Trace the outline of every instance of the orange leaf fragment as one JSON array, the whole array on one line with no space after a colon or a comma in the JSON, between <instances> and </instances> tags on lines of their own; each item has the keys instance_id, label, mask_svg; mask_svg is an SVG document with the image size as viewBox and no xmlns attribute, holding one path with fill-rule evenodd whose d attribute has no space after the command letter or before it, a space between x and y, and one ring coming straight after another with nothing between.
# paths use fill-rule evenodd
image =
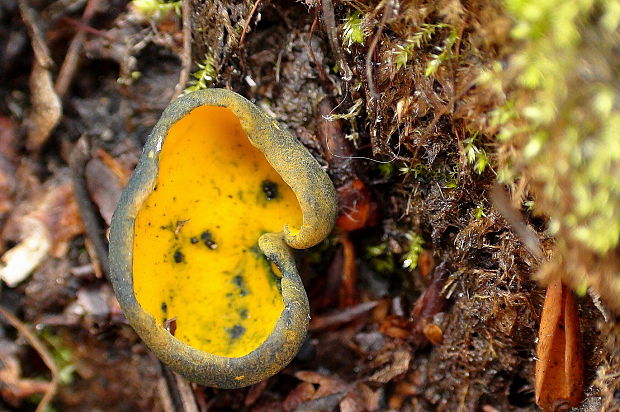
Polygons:
<instances>
[{"instance_id":1,"label":"orange leaf fragment","mask_svg":"<svg viewBox=\"0 0 620 412\"><path fill-rule=\"evenodd\" d=\"M545 411L561 411L578 406L583 398L583 360L579 320L575 298L571 290L561 283L561 279L556 279L549 284L545 299L539 332L535 378L535 391L536 403Z\"/></svg>"},{"instance_id":2,"label":"orange leaf fragment","mask_svg":"<svg viewBox=\"0 0 620 412\"><path fill-rule=\"evenodd\" d=\"M365 227L374 225L376 223L378 212L377 204L372 199L370 193L363 181L359 179L355 179L337 188L339 211L338 217L336 221L336 226L346 231L354 231Z\"/></svg>"}]
</instances>

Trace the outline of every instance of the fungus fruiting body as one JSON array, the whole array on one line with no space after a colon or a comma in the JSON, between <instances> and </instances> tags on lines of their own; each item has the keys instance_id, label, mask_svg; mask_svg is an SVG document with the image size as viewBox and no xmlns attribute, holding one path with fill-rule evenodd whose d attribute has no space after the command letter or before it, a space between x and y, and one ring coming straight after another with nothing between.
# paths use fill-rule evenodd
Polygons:
<instances>
[{"instance_id":1,"label":"fungus fruiting body","mask_svg":"<svg viewBox=\"0 0 620 412\"><path fill-rule=\"evenodd\" d=\"M173 369L199 383L226 388L246 386L274 374L290 361L301 345L308 324L308 302L289 247L307 248L321 241L332 228L336 212L335 190L329 179L312 156L289 134L253 104L233 92L213 89L192 93L177 100L168 107L148 139L138 166L119 203L112 222L110 242L111 280L120 303L130 323L150 348Z\"/></svg>"}]
</instances>

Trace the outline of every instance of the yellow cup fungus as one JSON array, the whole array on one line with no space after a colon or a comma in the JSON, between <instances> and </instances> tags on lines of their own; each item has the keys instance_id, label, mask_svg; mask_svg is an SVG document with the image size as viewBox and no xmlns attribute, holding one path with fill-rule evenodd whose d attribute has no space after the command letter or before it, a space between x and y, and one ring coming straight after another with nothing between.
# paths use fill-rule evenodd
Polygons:
<instances>
[{"instance_id":1,"label":"yellow cup fungus","mask_svg":"<svg viewBox=\"0 0 620 412\"><path fill-rule=\"evenodd\" d=\"M225 388L243 387L262 380L278 372L295 356L305 336L309 317L308 301L290 249L311 247L325 238L331 230L336 216L336 196L332 183L316 161L300 143L255 105L235 93L219 88L191 93L176 100L166 110L148 138L139 163L119 202L112 221L110 240L111 281L121 306L131 325L161 360L179 373L198 383Z\"/></svg>"}]
</instances>

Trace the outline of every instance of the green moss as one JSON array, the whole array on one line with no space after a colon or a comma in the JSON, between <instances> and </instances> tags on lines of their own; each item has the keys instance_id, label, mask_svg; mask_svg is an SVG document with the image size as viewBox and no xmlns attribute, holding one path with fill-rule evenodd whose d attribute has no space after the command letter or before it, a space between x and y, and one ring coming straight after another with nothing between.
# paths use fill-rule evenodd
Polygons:
<instances>
[{"instance_id":1,"label":"green moss","mask_svg":"<svg viewBox=\"0 0 620 412\"><path fill-rule=\"evenodd\" d=\"M535 185L539 186L541 201L539 210L557 221L558 230L597 253L603 254L616 247L620 238L620 140L617 135L620 128L620 101L618 97L618 58L613 55L619 39L617 30L620 17L618 1L582 0L559 1L508 0L505 5L515 21L512 37L524 41L525 46L511 61L512 68L518 71L515 84L521 89L512 100L498 112L502 126L501 138L512 143L519 149L514 164L524 164Z\"/></svg>"},{"instance_id":2,"label":"green moss","mask_svg":"<svg viewBox=\"0 0 620 412\"><path fill-rule=\"evenodd\" d=\"M393 273L395 269L393 252L390 249L387 242L384 242L376 245L370 245L366 247L366 258L374 270L379 273L385 274L389 274Z\"/></svg>"},{"instance_id":3,"label":"green moss","mask_svg":"<svg viewBox=\"0 0 620 412\"><path fill-rule=\"evenodd\" d=\"M138 12L146 17L158 20L165 16L168 12L173 11L179 16L181 13L181 1L173 1L167 2L163 0L133 0L132 4Z\"/></svg>"},{"instance_id":4,"label":"green moss","mask_svg":"<svg viewBox=\"0 0 620 412\"><path fill-rule=\"evenodd\" d=\"M563 280L582 295L590 285L610 307L619 308L620 280L616 254L620 239L620 116L620 56L616 50L620 41L620 2L616 0L507 0L504 5L515 23L511 35L520 44L503 73L497 70L498 77L485 72L489 85L497 85L497 78L503 78L506 103L492 114L491 121L498 131L499 150L504 156L497 180L512 184L523 175L529 185L528 189L534 196L533 212L548 217L548 233L556 238L552 259L539 270L538 276L543 279L561 274Z\"/></svg>"},{"instance_id":5,"label":"green moss","mask_svg":"<svg viewBox=\"0 0 620 412\"><path fill-rule=\"evenodd\" d=\"M420 255L424 250L423 246L425 242L422 236L412 231L405 233L406 240L407 238L409 245L409 250L403 255L402 260L402 264L403 268L410 270L416 269Z\"/></svg>"},{"instance_id":6,"label":"green moss","mask_svg":"<svg viewBox=\"0 0 620 412\"><path fill-rule=\"evenodd\" d=\"M485 150L479 147L475 143L476 139L478 136L478 131L470 137L464 140L464 153L467 163L473 165L474 170L477 174L481 174L485 170L489 163L489 160Z\"/></svg>"},{"instance_id":7,"label":"green moss","mask_svg":"<svg viewBox=\"0 0 620 412\"><path fill-rule=\"evenodd\" d=\"M364 25L362 14L357 11L355 11L348 14L344 21L343 30L343 42L346 48L350 48L353 44L363 44L365 40L369 33L369 31Z\"/></svg>"},{"instance_id":8,"label":"green moss","mask_svg":"<svg viewBox=\"0 0 620 412\"><path fill-rule=\"evenodd\" d=\"M428 44L432 40L433 36L441 30L447 28L451 28L450 25L443 23L437 23L435 24L422 24L417 32L407 38L404 44L397 45L393 53L397 69L400 69L406 66L408 61L413 57L415 51L419 49L424 45ZM451 34L454 30L452 28ZM437 56L433 55L435 59Z\"/></svg>"},{"instance_id":9,"label":"green moss","mask_svg":"<svg viewBox=\"0 0 620 412\"><path fill-rule=\"evenodd\" d=\"M73 362L73 355L70 349L64 345L60 336L54 334L48 329L42 329L39 334L39 337L46 341L52 349L51 352L54 362L58 368L60 383L67 386L73 382L76 368Z\"/></svg>"},{"instance_id":10,"label":"green moss","mask_svg":"<svg viewBox=\"0 0 620 412\"><path fill-rule=\"evenodd\" d=\"M435 74L441 64L449 60L454 57L453 50L452 50L458 39L458 34L455 28L452 26L448 35L444 41L439 53L433 54L431 60L427 64L425 71L425 76L431 76Z\"/></svg>"},{"instance_id":11,"label":"green moss","mask_svg":"<svg viewBox=\"0 0 620 412\"><path fill-rule=\"evenodd\" d=\"M190 82L190 86L185 89L183 93L184 94L208 88L216 79L217 75L217 71L215 67L215 60L212 55L207 55L202 62L197 64L198 70L191 75L195 79Z\"/></svg>"}]
</instances>

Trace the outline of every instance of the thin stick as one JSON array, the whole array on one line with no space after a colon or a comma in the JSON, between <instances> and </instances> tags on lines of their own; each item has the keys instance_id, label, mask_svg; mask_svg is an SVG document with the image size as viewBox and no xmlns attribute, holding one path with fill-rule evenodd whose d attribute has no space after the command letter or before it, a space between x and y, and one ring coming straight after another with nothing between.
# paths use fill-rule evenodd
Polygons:
<instances>
[{"instance_id":1,"label":"thin stick","mask_svg":"<svg viewBox=\"0 0 620 412\"><path fill-rule=\"evenodd\" d=\"M374 84L372 68L371 66L372 56L380 38L386 21L388 17L392 12L393 0L388 0L383 13L377 32L373 38L368 50L366 58L366 74L369 91L372 97L378 100L380 96L376 91Z\"/></svg>"},{"instance_id":2,"label":"thin stick","mask_svg":"<svg viewBox=\"0 0 620 412\"><path fill-rule=\"evenodd\" d=\"M58 96L62 98L66 93L71 84L78 66L80 54L84 42L86 38L86 31L78 27L78 33L73 37L66 54L55 83L55 89ZM82 25L86 26L96 11L100 0L89 0L84 10L81 21Z\"/></svg>"},{"instance_id":3,"label":"thin stick","mask_svg":"<svg viewBox=\"0 0 620 412\"><path fill-rule=\"evenodd\" d=\"M74 194L85 228L86 234L90 239L93 245L104 273L109 279L109 267L107 242L104 237L102 228L99 219L95 213L87 191L84 176L85 165L88 159L87 144L82 136L77 142L71 151L69 162L72 176Z\"/></svg>"},{"instance_id":4,"label":"thin stick","mask_svg":"<svg viewBox=\"0 0 620 412\"><path fill-rule=\"evenodd\" d=\"M246 19L242 33L240 39L238 47L241 48L242 46L252 18L257 9L259 4L260 4L261 0L256 0L247 18Z\"/></svg>"},{"instance_id":5,"label":"thin stick","mask_svg":"<svg viewBox=\"0 0 620 412\"><path fill-rule=\"evenodd\" d=\"M352 76L352 72L346 61L341 47L339 43L336 29L335 16L332 0L321 0L323 12L323 19L332 52L336 55L336 59L344 80L347 81L351 80Z\"/></svg>"},{"instance_id":6,"label":"thin stick","mask_svg":"<svg viewBox=\"0 0 620 412\"><path fill-rule=\"evenodd\" d=\"M370 301L351 306L345 309L337 311L331 314L313 318L310 324L309 329L313 331L319 330L349 322L363 315L373 309L379 304L375 301Z\"/></svg>"},{"instance_id":7,"label":"thin stick","mask_svg":"<svg viewBox=\"0 0 620 412\"><path fill-rule=\"evenodd\" d=\"M499 184L495 184L491 190L491 198L493 205L508 223L523 243L526 248L539 262L543 260L544 256L543 250L537 235L532 228L525 223L521 215L512 206L508 195Z\"/></svg>"},{"instance_id":8,"label":"thin stick","mask_svg":"<svg viewBox=\"0 0 620 412\"><path fill-rule=\"evenodd\" d=\"M329 85L329 81L322 65L318 61L313 50L312 45L312 39L313 33L318 25L318 8L315 8L316 11L315 18L311 26L307 45L311 57L314 63L318 70L320 79L326 84L324 85Z\"/></svg>"},{"instance_id":9,"label":"thin stick","mask_svg":"<svg viewBox=\"0 0 620 412\"><path fill-rule=\"evenodd\" d=\"M16 330L25 337L30 344L37 352L52 374L51 380L47 390L38 405L35 412L43 412L55 395L58 387L59 380L59 371L50 353L40 340L33 334L25 324L3 307L0 305L0 312Z\"/></svg>"},{"instance_id":10,"label":"thin stick","mask_svg":"<svg viewBox=\"0 0 620 412\"><path fill-rule=\"evenodd\" d=\"M179 80L175 88L174 94L171 100L176 99L182 92L184 90L189 78L192 60L191 33L191 26L190 22L191 16L191 2L188 0L183 0L182 7L182 21L183 43L183 52L181 56L182 64L182 68L179 75Z\"/></svg>"}]
</instances>

